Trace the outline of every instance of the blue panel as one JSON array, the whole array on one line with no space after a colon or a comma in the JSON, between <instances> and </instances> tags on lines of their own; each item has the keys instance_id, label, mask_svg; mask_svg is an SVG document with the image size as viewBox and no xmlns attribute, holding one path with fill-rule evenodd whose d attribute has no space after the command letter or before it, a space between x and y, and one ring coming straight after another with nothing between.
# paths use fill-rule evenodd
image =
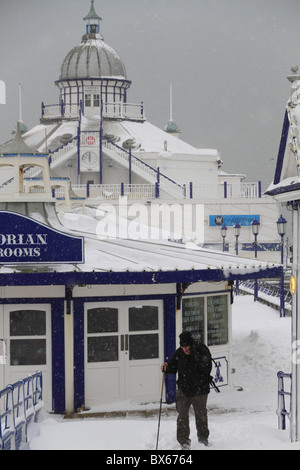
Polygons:
<instances>
[{"instance_id":1,"label":"blue panel","mask_svg":"<svg viewBox=\"0 0 300 470\"><path fill-rule=\"evenodd\" d=\"M64 342L64 300L59 299L51 301L52 317L52 391L53 411L58 414L62 414L65 413L65 365Z\"/></svg>"},{"instance_id":2,"label":"blue panel","mask_svg":"<svg viewBox=\"0 0 300 470\"><path fill-rule=\"evenodd\" d=\"M281 174L283 166L284 157L286 148L288 135L289 131L289 125L290 127L289 120L287 111L286 109L285 113L280 143L277 160L275 174L274 180L274 184L278 184L280 182L281 178Z\"/></svg>"},{"instance_id":3,"label":"blue panel","mask_svg":"<svg viewBox=\"0 0 300 470\"><path fill-rule=\"evenodd\" d=\"M260 221L260 215L247 215L241 214L243 215L210 215L209 218L209 226L212 227L221 227L224 225L227 227L232 227L237 223L241 224L239 225L241 226L245 226L249 227L255 218L259 223Z\"/></svg>"},{"instance_id":4,"label":"blue panel","mask_svg":"<svg viewBox=\"0 0 300 470\"><path fill-rule=\"evenodd\" d=\"M176 349L176 318L175 297L164 298L164 334L165 356L165 361L168 362L174 353ZM165 374L166 395L166 399L167 403L172 403L175 401L176 391L176 375L171 375Z\"/></svg>"},{"instance_id":5,"label":"blue panel","mask_svg":"<svg viewBox=\"0 0 300 470\"><path fill-rule=\"evenodd\" d=\"M21 264L32 263L36 264L43 263L80 263L84 262L83 238L71 236L58 231L25 216L15 213L7 211L0 211L0 264Z\"/></svg>"}]
</instances>

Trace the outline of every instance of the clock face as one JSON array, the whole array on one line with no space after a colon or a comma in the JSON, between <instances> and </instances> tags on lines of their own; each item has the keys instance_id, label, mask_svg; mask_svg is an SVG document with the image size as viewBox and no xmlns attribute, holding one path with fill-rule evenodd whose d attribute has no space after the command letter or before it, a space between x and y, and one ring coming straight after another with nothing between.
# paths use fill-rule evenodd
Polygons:
<instances>
[{"instance_id":1,"label":"clock face","mask_svg":"<svg viewBox=\"0 0 300 470\"><path fill-rule=\"evenodd\" d=\"M98 159L96 153L91 151L88 151L84 153L81 158L82 163L87 169L91 169L95 167L97 164Z\"/></svg>"}]
</instances>

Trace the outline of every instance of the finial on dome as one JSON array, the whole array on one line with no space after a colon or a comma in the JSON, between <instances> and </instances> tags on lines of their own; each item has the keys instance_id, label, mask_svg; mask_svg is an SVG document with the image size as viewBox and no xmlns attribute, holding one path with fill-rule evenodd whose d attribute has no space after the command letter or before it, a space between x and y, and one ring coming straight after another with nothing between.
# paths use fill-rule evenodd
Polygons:
<instances>
[{"instance_id":1,"label":"finial on dome","mask_svg":"<svg viewBox=\"0 0 300 470\"><path fill-rule=\"evenodd\" d=\"M297 65L293 65L292 64L291 69L292 74L287 77L288 80L293 83L294 82L299 80L300 78L300 76L298 72L299 68Z\"/></svg>"},{"instance_id":2,"label":"finial on dome","mask_svg":"<svg viewBox=\"0 0 300 470\"><path fill-rule=\"evenodd\" d=\"M172 84L170 84L170 118L164 129L167 133L171 134L176 137L179 137L180 133L181 133L176 123L173 119L173 95Z\"/></svg>"},{"instance_id":3,"label":"finial on dome","mask_svg":"<svg viewBox=\"0 0 300 470\"><path fill-rule=\"evenodd\" d=\"M92 34L100 34L100 21L103 19L99 16L98 16L95 10L94 5L94 0L91 0L91 5L90 10L87 16L83 18L86 23L86 33L87 35Z\"/></svg>"}]
</instances>

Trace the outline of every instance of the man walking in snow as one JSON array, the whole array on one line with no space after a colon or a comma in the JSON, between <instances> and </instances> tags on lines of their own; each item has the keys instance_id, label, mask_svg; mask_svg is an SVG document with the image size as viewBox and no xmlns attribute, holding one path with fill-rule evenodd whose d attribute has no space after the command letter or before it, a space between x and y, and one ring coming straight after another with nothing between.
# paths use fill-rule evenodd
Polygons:
<instances>
[{"instance_id":1,"label":"man walking in snow","mask_svg":"<svg viewBox=\"0 0 300 470\"><path fill-rule=\"evenodd\" d=\"M189 449L191 442L190 438L189 415L189 410L192 404L194 409L198 440L201 444L208 445L209 432L207 414L207 400L210 390L210 386L212 363L211 355L209 349L203 344L195 342L190 332L185 331L180 334L180 348L177 349L169 362L162 365L161 370L168 374L178 374L176 398L176 408L178 413L177 424L177 439L183 449Z\"/></svg>"}]
</instances>

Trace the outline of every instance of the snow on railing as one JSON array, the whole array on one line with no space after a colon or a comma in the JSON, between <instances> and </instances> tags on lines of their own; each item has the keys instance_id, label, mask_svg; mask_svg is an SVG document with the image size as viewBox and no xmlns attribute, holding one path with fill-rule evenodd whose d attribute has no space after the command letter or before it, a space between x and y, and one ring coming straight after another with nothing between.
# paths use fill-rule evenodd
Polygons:
<instances>
[{"instance_id":1,"label":"snow on railing","mask_svg":"<svg viewBox=\"0 0 300 470\"><path fill-rule=\"evenodd\" d=\"M143 101L141 104L137 104L120 102L116 102L106 103L104 101L102 114L104 118L129 119L138 121L142 120L143 122L145 119L144 106ZM62 104L46 105L42 103L42 120L61 119L73 119L79 117L80 111L80 105L66 105ZM99 112L100 114L100 108L98 108Z\"/></svg>"},{"instance_id":2,"label":"snow on railing","mask_svg":"<svg viewBox=\"0 0 300 470\"><path fill-rule=\"evenodd\" d=\"M286 430L286 416L290 419L291 411L291 407L292 393L291 384L292 374L285 373L281 371L277 372L278 382L278 407L276 413L278 417L278 429L282 430ZM289 379L289 391L285 391L284 379ZM289 410L287 410L285 397L289 397Z\"/></svg>"},{"instance_id":3,"label":"snow on railing","mask_svg":"<svg viewBox=\"0 0 300 470\"><path fill-rule=\"evenodd\" d=\"M39 421L41 417L41 413L43 409L43 402L42 395L43 391L42 376L42 372L39 371L25 378L20 380L13 384L9 384L6 388L0 391L0 450L19 450L23 444L28 443L29 439L28 432L28 427L30 423Z\"/></svg>"},{"instance_id":4,"label":"snow on railing","mask_svg":"<svg viewBox=\"0 0 300 470\"><path fill-rule=\"evenodd\" d=\"M277 285L268 282L262 281L257 283L258 293L258 300L260 299L263 301L267 302L276 307L280 307L281 288ZM243 281L239 282L239 290L243 290L249 293L254 293L255 286L254 281L248 280L250 281ZM283 293L284 297L284 308L290 312L292 308L292 297L290 292L288 289L284 289Z\"/></svg>"}]
</instances>

